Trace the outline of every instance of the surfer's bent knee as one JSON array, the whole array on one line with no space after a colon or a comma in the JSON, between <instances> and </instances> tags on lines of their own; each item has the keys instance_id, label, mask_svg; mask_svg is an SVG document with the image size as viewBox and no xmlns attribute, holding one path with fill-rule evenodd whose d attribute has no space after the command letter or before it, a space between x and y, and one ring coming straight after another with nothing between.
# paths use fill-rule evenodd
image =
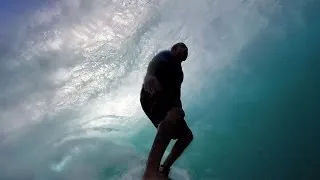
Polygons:
<instances>
[{"instance_id":1,"label":"surfer's bent knee","mask_svg":"<svg viewBox=\"0 0 320 180\"><path fill-rule=\"evenodd\" d=\"M191 130L190 130L186 133L186 137L189 142L192 142L194 138L193 134Z\"/></svg>"}]
</instances>

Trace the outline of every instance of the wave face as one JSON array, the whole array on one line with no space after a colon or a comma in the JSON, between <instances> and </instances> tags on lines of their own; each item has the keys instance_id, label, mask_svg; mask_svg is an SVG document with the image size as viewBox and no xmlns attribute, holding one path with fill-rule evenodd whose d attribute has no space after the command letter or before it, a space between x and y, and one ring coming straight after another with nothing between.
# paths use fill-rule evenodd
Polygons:
<instances>
[{"instance_id":1,"label":"wave face","mask_svg":"<svg viewBox=\"0 0 320 180\"><path fill-rule=\"evenodd\" d=\"M277 0L197 0L172 0L71 0L49 1L32 0L27 2L2 1L0 8L0 152L0 179L60 180L103 179L117 179L133 169L143 166L155 134L155 130L142 111L139 102L139 92L148 61L160 50L169 49L173 43L183 41L188 45L190 53L188 60L183 64L185 75L182 97L188 123L194 132L195 140L175 166L190 179L217 179L229 180L244 179L248 180L265 179L279 180L288 179L319 179L320 146L318 140L320 87L319 83L320 55L318 51L320 38L318 34L320 5L318 1L311 0L299 1Z\"/></svg>"}]
</instances>

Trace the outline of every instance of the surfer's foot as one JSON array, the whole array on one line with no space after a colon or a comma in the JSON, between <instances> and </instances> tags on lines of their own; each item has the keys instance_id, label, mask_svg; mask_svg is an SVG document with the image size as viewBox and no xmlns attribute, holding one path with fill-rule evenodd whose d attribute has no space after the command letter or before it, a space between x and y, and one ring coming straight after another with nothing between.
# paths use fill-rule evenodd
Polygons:
<instances>
[{"instance_id":1,"label":"surfer's foot","mask_svg":"<svg viewBox=\"0 0 320 180\"><path fill-rule=\"evenodd\" d=\"M170 168L163 165L161 165L159 169L159 172L165 176L166 177L168 177L170 172Z\"/></svg>"}]
</instances>

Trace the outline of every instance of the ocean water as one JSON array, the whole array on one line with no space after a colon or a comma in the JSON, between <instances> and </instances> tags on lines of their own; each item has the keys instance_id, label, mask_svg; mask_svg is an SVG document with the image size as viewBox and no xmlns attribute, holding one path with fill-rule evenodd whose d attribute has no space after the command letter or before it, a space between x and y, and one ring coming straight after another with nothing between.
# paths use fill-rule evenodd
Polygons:
<instances>
[{"instance_id":1,"label":"ocean water","mask_svg":"<svg viewBox=\"0 0 320 180\"><path fill-rule=\"evenodd\" d=\"M318 130L320 126L320 82L320 39L319 32L320 2L315 0L177 0L173 1L163 0L48 0L13 1L2 0L0 7L0 179L7 180L102 180L117 179L138 167L143 167L155 134L155 130L144 114L139 103L139 92L148 61L160 50L169 49L173 43L183 41L188 45L190 54L183 66L185 78L182 88L182 99L188 123L194 134L194 140L174 166L178 172L194 180L320 180L320 147Z\"/></svg>"}]
</instances>

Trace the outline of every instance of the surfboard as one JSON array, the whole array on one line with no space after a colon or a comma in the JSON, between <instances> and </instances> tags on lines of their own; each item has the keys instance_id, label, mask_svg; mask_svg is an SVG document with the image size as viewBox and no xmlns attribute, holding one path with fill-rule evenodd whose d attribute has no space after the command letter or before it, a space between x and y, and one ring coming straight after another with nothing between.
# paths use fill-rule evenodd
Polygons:
<instances>
[{"instance_id":1,"label":"surfboard","mask_svg":"<svg viewBox=\"0 0 320 180\"><path fill-rule=\"evenodd\" d=\"M137 167L135 168L130 170L124 174L118 179L120 180L141 180L145 169L144 167ZM175 168L171 168L170 175L168 180L191 180L191 179L188 174L186 170Z\"/></svg>"}]
</instances>

